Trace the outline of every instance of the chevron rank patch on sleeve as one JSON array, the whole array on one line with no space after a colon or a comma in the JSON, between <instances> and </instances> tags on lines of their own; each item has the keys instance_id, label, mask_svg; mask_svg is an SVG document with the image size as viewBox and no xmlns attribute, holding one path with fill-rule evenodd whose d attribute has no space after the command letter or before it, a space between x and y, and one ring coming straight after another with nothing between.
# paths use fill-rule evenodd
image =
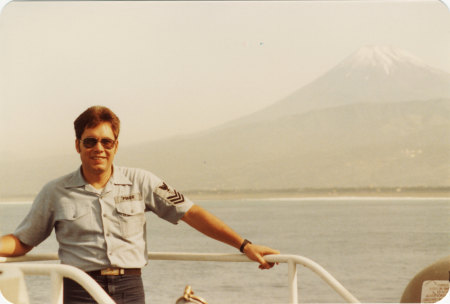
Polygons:
<instances>
[{"instance_id":1,"label":"chevron rank patch on sleeve","mask_svg":"<svg viewBox=\"0 0 450 304\"><path fill-rule=\"evenodd\" d=\"M182 194L169 186L164 182L162 182L162 184L155 189L154 193L163 199L164 199L170 202L175 205L181 203L185 201L183 194Z\"/></svg>"}]
</instances>

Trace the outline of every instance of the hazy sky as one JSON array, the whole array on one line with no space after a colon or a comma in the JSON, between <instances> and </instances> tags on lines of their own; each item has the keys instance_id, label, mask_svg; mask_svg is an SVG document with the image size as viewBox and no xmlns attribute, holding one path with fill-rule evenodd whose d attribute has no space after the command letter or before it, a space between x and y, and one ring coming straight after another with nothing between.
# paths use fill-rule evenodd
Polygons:
<instances>
[{"instance_id":1,"label":"hazy sky","mask_svg":"<svg viewBox=\"0 0 450 304\"><path fill-rule=\"evenodd\" d=\"M253 112L277 101L321 75L364 45L390 45L406 50L431 65L450 73L450 14L448 8L440 1L364 1L354 1L180 2L14 2L5 7L0 18L0 157L4 160L13 156L70 153L74 150L73 120L90 105L100 104L108 106L118 114L122 121L121 146L182 133L195 132Z\"/></svg>"}]
</instances>

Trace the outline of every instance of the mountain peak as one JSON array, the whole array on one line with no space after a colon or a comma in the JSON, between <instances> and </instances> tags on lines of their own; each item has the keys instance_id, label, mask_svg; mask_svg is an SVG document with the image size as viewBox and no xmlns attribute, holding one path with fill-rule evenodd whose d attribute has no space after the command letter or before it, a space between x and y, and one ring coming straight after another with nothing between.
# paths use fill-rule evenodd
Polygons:
<instances>
[{"instance_id":1,"label":"mountain peak","mask_svg":"<svg viewBox=\"0 0 450 304\"><path fill-rule=\"evenodd\" d=\"M248 124L252 122L277 119L311 111L353 104L370 103L383 103L417 101L427 101L445 99L450 99L450 74L428 65L420 59L404 50L389 46L363 46L327 72L307 85L300 88L287 97L256 113L233 122L233 124Z\"/></svg>"},{"instance_id":2,"label":"mountain peak","mask_svg":"<svg viewBox=\"0 0 450 304\"><path fill-rule=\"evenodd\" d=\"M349 57L347 62L343 63L347 65L350 60L352 68L357 68L378 67L384 70L385 74L390 74L393 70L400 65L405 65L405 64L423 68L429 67L428 65L420 59L409 53L403 50L389 46L372 45L370 46L363 46L351 56Z\"/></svg>"}]
</instances>

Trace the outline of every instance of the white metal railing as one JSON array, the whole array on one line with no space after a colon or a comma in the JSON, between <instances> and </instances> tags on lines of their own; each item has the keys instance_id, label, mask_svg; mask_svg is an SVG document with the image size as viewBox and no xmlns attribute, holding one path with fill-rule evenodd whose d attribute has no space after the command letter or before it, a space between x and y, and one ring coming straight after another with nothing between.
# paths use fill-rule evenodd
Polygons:
<instances>
[{"instance_id":1,"label":"white metal railing","mask_svg":"<svg viewBox=\"0 0 450 304\"><path fill-rule=\"evenodd\" d=\"M69 278L75 281L79 284L93 297L96 302L104 304L116 304L107 293L98 285L96 281L83 271L75 267L67 265L57 264L43 264L21 263L11 263L10 265L0 264L0 270L7 271L9 267L17 268L22 271L23 274L28 275L41 275L50 276L51 280L51 299L50 303L55 304L63 304L63 278Z\"/></svg>"},{"instance_id":2,"label":"white metal railing","mask_svg":"<svg viewBox=\"0 0 450 304\"><path fill-rule=\"evenodd\" d=\"M351 294L348 290L320 265L308 258L296 255L278 254L280 255L268 255L264 257L266 261L274 263L288 263L288 278L290 303L298 303L297 264L302 265L311 270L316 274L333 289L344 299L349 303L361 303L358 299ZM253 262L242 254L217 254L195 253L162 253L149 253L149 259L156 260L172 260L195 261L233 262Z\"/></svg>"},{"instance_id":3,"label":"white metal railing","mask_svg":"<svg viewBox=\"0 0 450 304\"><path fill-rule=\"evenodd\" d=\"M76 281L88 291L95 299L101 303L115 303L106 301L105 295L111 300L107 294L96 283L85 273L73 267L65 265L39 264L23 264L19 262L58 260L57 253L50 253L48 254L29 254L21 257L7 258L0 257L0 263L14 263L14 266L18 266L25 274L34 275L51 275L53 284L52 289L53 303L62 303L62 278L67 277ZM316 274L338 294L349 303L360 303L358 299L352 295L349 291L320 265L310 259L301 256L293 255L280 254L278 255L268 255L264 257L268 262L275 263L288 263L289 303L298 303L297 272L297 265L301 265L308 268ZM149 260L197 261L228 262L253 262L242 254L200 253L148 252Z\"/></svg>"}]
</instances>

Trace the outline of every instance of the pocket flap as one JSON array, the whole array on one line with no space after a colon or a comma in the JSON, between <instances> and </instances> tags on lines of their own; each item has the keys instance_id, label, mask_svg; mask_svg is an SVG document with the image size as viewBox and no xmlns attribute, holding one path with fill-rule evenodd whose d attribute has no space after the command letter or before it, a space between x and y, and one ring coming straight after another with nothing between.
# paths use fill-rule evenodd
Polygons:
<instances>
[{"instance_id":1,"label":"pocket flap","mask_svg":"<svg viewBox=\"0 0 450 304\"><path fill-rule=\"evenodd\" d=\"M76 220L88 214L89 210L88 206L79 205L71 204L62 204L55 214L56 218L56 220L67 220L71 221Z\"/></svg>"},{"instance_id":2,"label":"pocket flap","mask_svg":"<svg viewBox=\"0 0 450 304\"><path fill-rule=\"evenodd\" d=\"M127 201L116 204L116 208L117 212L123 215L126 215L130 216L140 214L145 212L145 207L144 202L140 201Z\"/></svg>"}]
</instances>

